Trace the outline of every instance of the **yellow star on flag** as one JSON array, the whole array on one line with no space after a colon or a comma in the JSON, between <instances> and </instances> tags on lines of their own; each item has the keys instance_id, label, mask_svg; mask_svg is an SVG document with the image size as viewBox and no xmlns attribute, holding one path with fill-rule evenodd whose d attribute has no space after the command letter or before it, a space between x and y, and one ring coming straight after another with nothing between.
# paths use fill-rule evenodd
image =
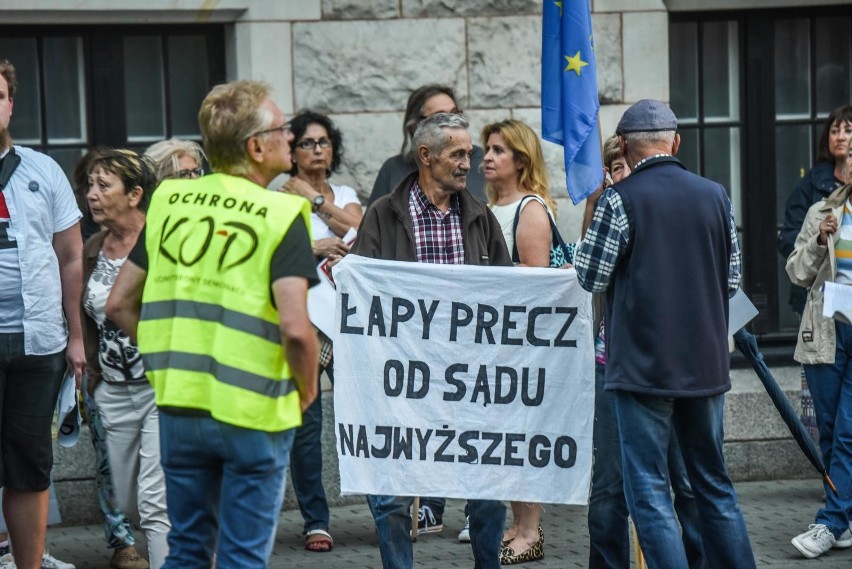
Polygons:
<instances>
[{"instance_id":1,"label":"yellow star on flag","mask_svg":"<svg viewBox=\"0 0 852 569\"><path fill-rule=\"evenodd\" d=\"M579 77L582 67L588 66L588 63L581 60L580 55L580 50L573 57L566 55L564 57L568 63L564 70L565 72L573 70Z\"/></svg>"},{"instance_id":2,"label":"yellow star on flag","mask_svg":"<svg viewBox=\"0 0 852 569\"><path fill-rule=\"evenodd\" d=\"M558 8L559 6L560 14L560 19L562 16L563 2L561 1L555 1L554 3Z\"/></svg>"}]
</instances>

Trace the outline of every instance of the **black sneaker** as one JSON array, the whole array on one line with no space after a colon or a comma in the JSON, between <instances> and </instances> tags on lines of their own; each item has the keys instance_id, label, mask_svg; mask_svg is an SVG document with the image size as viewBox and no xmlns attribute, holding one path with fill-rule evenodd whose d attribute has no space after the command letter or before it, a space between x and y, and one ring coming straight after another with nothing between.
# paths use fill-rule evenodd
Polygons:
<instances>
[{"instance_id":1,"label":"black sneaker","mask_svg":"<svg viewBox=\"0 0 852 569\"><path fill-rule=\"evenodd\" d=\"M441 515L436 516L428 505L421 505L418 512L418 527L417 531L418 535L441 532L443 528Z\"/></svg>"}]
</instances>

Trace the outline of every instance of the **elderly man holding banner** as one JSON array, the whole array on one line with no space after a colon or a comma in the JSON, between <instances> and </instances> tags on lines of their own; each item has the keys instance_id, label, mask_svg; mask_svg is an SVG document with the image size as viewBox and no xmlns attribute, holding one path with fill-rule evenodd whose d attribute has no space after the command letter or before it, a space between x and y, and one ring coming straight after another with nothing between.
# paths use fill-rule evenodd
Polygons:
<instances>
[{"instance_id":1,"label":"elderly man holding banner","mask_svg":"<svg viewBox=\"0 0 852 569\"><path fill-rule=\"evenodd\" d=\"M365 492L376 523L383 568L407 569L413 566L409 510L415 495L444 495L469 498L470 539L476 569L497 569L505 516L504 499L552 502L571 467L582 490L569 499L583 504L588 492L593 392L589 296L577 287L572 270L514 269L501 231L492 213L465 190L472 146L466 119L454 114L437 113L421 123L412 137L418 169L367 211L350 254L336 268L339 325L335 346L339 360L357 359L359 366L340 366L347 375L337 378L335 402L342 492ZM566 352L586 354L586 389L564 389ZM582 425L569 435L562 427L564 417Z\"/></svg>"},{"instance_id":2,"label":"elderly man holding banner","mask_svg":"<svg viewBox=\"0 0 852 569\"><path fill-rule=\"evenodd\" d=\"M473 147L467 121L458 114L438 113L424 120L415 131L412 141L418 171L407 176L392 193L378 200L367 212L359 230L359 236L351 250L352 254L380 259L445 264L512 265L498 222L486 207L471 196L466 187ZM383 569L406 569L413 566L413 550L409 533L411 497L369 495L368 502L376 523ZM471 500L470 505L471 545L478 568L499 568L499 552L505 518L505 507L501 501Z\"/></svg>"}]
</instances>

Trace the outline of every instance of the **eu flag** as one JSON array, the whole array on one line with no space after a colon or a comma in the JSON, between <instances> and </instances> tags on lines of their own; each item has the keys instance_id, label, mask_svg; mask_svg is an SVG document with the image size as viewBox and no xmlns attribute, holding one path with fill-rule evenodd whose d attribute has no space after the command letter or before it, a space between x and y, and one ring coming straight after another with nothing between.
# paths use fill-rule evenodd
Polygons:
<instances>
[{"instance_id":1,"label":"eu flag","mask_svg":"<svg viewBox=\"0 0 852 569\"><path fill-rule=\"evenodd\" d=\"M603 179L600 136L597 121L599 108L589 0L568 0L558 1L546 0L543 12L542 67L542 133L544 139L563 146L567 187L573 203L577 204L593 192Z\"/></svg>"}]
</instances>

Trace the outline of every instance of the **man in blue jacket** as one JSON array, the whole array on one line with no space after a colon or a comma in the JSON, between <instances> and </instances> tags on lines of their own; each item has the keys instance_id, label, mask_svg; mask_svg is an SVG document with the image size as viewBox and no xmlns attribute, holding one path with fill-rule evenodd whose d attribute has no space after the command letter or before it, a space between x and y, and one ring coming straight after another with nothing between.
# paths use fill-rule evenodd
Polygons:
<instances>
[{"instance_id":1,"label":"man in blue jacket","mask_svg":"<svg viewBox=\"0 0 852 569\"><path fill-rule=\"evenodd\" d=\"M598 202L591 225L576 254L575 264L581 286L589 292L606 292L607 363L604 389L615 392L627 505L638 530L640 544L650 566L659 569L687 567L687 559L670 495L666 449L673 429L679 441L700 514L704 548L710 567L753 568L755 563L742 515L723 459L723 394L730 389L727 333L729 296L737 290L740 281L741 259L731 205L723 186L688 172L675 157L680 143L676 117L664 103L645 99L628 108L616 129L622 153L632 170L632 175L604 191Z\"/></svg>"}]
</instances>

